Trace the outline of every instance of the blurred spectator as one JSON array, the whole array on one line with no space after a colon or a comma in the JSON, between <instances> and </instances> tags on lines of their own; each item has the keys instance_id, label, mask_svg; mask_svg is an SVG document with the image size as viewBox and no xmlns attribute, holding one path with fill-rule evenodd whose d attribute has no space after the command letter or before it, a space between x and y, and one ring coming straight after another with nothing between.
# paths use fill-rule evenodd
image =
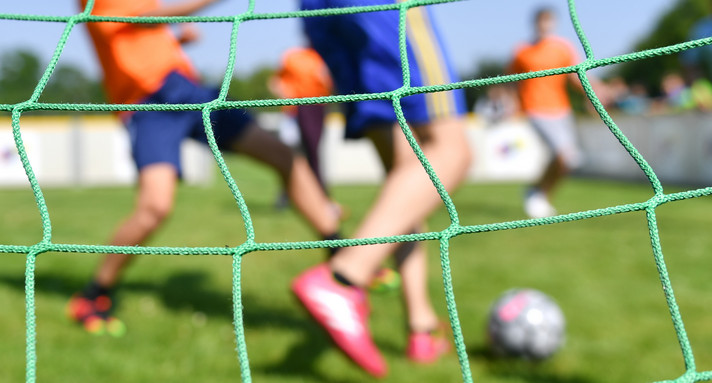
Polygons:
<instances>
[{"instance_id":1,"label":"blurred spectator","mask_svg":"<svg viewBox=\"0 0 712 383\"><path fill-rule=\"evenodd\" d=\"M661 82L661 89L663 93L663 97L664 105L667 110L676 111L681 111L691 109L695 107L695 104L693 99L691 90L687 86L682 76L677 73L671 73L664 76Z\"/></svg>"},{"instance_id":2,"label":"blurred spectator","mask_svg":"<svg viewBox=\"0 0 712 383\"><path fill-rule=\"evenodd\" d=\"M696 108L702 111L712 111L712 83L706 78L699 78L694 81L690 87L691 92L693 101Z\"/></svg>"},{"instance_id":3,"label":"blurred spectator","mask_svg":"<svg viewBox=\"0 0 712 383\"><path fill-rule=\"evenodd\" d=\"M649 93L644 85L640 83L635 83L630 86L630 93L627 101L629 104L628 106L631 114L644 114L649 111L651 104Z\"/></svg>"},{"instance_id":4,"label":"blurred spectator","mask_svg":"<svg viewBox=\"0 0 712 383\"><path fill-rule=\"evenodd\" d=\"M712 76L712 47L706 46L696 48L685 51L680 55L681 60L685 69L685 78L690 89L691 97L695 107L703 111L708 111L712 110L712 85L709 81L710 76ZM712 16L707 16L696 23L691 29L689 38L692 40L706 38L712 36Z\"/></svg>"},{"instance_id":5,"label":"blurred spectator","mask_svg":"<svg viewBox=\"0 0 712 383\"><path fill-rule=\"evenodd\" d=\"M614 77L607 82L609 94L612 100L612 106L627 114L636 115L644 114L648 111L650 103L645 88L639 84L635 84L631 87L620 77Z\"/></svg>"},{"instance_id":6,"label":"blurred spectator","mask_svg":"<svg viewBox=\"0 0 712 383\"><path fill-rule=\"evenodd\" d=\"M704 77L709 77L712 73L712 48L708 45L701 47L687 50L681 53L680 57L686 70L686 79L689 85L698 79ZM712 36L712 16L708 16L698 21L691 29L688 37L692 40L704 38Z\"/></svg>"}]
</instances>

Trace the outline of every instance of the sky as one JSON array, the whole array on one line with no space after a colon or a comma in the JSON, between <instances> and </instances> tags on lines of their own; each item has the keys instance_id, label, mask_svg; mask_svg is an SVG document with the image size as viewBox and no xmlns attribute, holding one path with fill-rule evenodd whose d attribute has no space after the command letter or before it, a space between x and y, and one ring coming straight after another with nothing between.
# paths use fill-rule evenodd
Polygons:
<instances>
[{"instance_id":1,"label":"sky","mask_svg":"<svg viewBox=\"0 0 712 383\"><path fill-rule=\"evenodd\" d=\"M517 44L532 37L532 13L543 6L552 7L559 18L558 33L574 42L578 41L568 16L567 0L470 0L432 6L436 21L440 27L444 42L459 73L471 73L479 61L486 60L508 60ZM630 52L635 42L648 33L662 14L674 4L675 0L628 1L624 0L577 0L577 10L580 20L597 58L609 57ZM295 19L248 21L241 26L238 38L237 75L251 74L259 66L276 66L283 51L290 47L304 44L299 21ZM40 56L43 63L48 63L64 28L64 23L33 22L0 20L0 53L19 48L30 49ZM208 23L199 25L203 39L186 50L200 71L209 78L219 78L225 69L228 55L230 28L229 23ZM1 0L0 14L69 15L77 13L77 0ZM74 28L60 61L79 66L89 75L100 76L100 71L85 26ZM199 13L203 15L231 15L247 10L247 0L223 0ZM259 13L297 10L297 0L256 0L255 11Z\"/></svg>"}]
</instances>

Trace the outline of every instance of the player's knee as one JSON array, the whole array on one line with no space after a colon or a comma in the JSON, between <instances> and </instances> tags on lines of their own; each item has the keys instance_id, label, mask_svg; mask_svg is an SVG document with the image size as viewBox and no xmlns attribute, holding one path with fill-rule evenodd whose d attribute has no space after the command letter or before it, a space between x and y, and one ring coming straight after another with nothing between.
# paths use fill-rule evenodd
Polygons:
<instances>
[{"instance_id":1,"label":"player's knee","mask_svg":"<svg viewBox=\"0 0 712 383\"><path fill-rule=\"evenodd\" d=\"M173 209L172 203L168 202L160 202L162 203L157 203L152 206L150 212L155 219L159 222L165 220L169 216Z\"/></svg>"},{"instance_id":2,"label":"player's knee","mask_svg":"<svg viewBox=\"0 0 712 383\"><path fill-rule=\"evenodd\" d=\"M173 207L173 203L161 201L162 202L153 202L142 205L139 209L139 215L143 224L147 227L154 228L158 226L171 214Z\"/></svg>"}]
</instances>

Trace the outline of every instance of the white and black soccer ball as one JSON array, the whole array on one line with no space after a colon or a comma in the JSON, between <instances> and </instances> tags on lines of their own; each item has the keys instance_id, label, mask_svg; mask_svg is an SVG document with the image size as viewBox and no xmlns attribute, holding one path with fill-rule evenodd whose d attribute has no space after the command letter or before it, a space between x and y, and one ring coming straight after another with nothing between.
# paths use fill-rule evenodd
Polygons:
<instances>
[{"instance_id":1,"label":"white and black soccer ball","mask_svg":"<svg viewBox=\"0 0 712 383\"><path fill-rule=\"evenodd\" d=\"M565 319L561 310L554 300L542 292L531 289L515 289L506 291L491 307L488 324L488 334L491 348L496 355L538 360L547 358L554 354L563 344L565 340Z\"/></svg>"}]
</instances>

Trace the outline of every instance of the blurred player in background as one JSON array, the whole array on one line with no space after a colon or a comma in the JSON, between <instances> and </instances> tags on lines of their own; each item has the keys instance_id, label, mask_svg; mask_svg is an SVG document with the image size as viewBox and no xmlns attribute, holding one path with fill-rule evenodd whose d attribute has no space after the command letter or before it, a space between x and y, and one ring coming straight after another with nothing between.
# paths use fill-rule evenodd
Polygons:
<instances>
[{"instance_id":1,"label":"blurred player in background","mask_svg":"<svg viewBox=\"0 0 712 383\"><path fill-rule=\"evenodd\" d=\"M574 119L566 86L568 81L577 88L584 90L576 74L571 74L533 78L518 82L518 88L522 110L527 116L532 126L540 136L551 152L551 158L539 180L526 191L524 205L525 212L531 219L555 215L556 211L550 202L556 188L568 172L580 164L581 157L574 128ZM556 24L555 16L552 10L545 8L536 12L534 23L535 39L530 43L522 44L517 50L509 69L510 73L522 73L575 65L578 61L577 56L571 44L562 38L554 35Z\"/></svg>"},{"instance_id":2,"label":"blurred player in background","mask_svg":"<svg viewBox=\"0 0 712 383\"><path fill-rule=\"evenodd\" d=\"M329 261L303 272L293 282L292 289L300 301L343 351L368 373L379 377L387 374L387 367L368 330L368 305L365 287L369 285L387 257L394 253L411 254L401 258L400 266L410 334L406 353L411 360L422 363L435 361L450 348L442 326L430 302L427 287L425 252L420 244L391 244L383 244L342 248ZM355 138L365 136L372 140L387 171L387 177L376 200L355 233L355 239L406 234L421 226L428 215L443 203L397 124L393 104L390 100L373 100L345 104L347 138ZM326 61L339 94L354 94L386 92L402 88L403 80L399 47L399 11L385 11L303 19L305 29L312 45ZM461 116L464 110L464 100L460 91L412 95L400 100L404 114L420 145L447 190L451 191L463 180L470 163L470 153ZM416 7L407 12L407 54L411 77L411 86L439 84L456 81L428 9L424 7ZM395 0L301 0L302 9L317 9L363 5L392 4Z\"/></svg>"},{"instance_id":3,"label":"blurred player in background","mask_svg":"<svg viewBox=\"0 0 712 383\"><path fill-rule=\"evenodd\" d=\"M218 90L204 87L198 83L198 75L179 44L195 40L199 36L190 24L181 26L179 37L175 37L168 25L105 22L87 23L103 70L105 86L110 102L120 104L135 103L156 104L205 103L218 98ZM139 172L137 200L133 212L119 227L110 243L119 246L131 246L144 243L162 224L173 208L176 188L181 175L180 144L184 139L192 138L203 142L207 141L200 111L142 111L131 113L124 112L120 116L128 129L131 139L133 157ZM297 156L274 136L258 127L249 114L241 110L221 110L211 113L212 125L217 143L222 150L242 153L266 164L278 173L294 205L323 238L336 237L338 220L316 178L303 157ZM91 283L71 300L68 308L70 316L91 332L108 331L116 335L123 330L123 324L111 316L112 292L133 255L109 254L99 266ZM180 16L192 14L211 4L216 0L190 0L163 5L157 0L96 0L92 15L117 16ZM82 7L86 6L86 0L80 0Z\"/></svg>"},{"instance_id":4,"label":"blurred player in background","mask_svg":"<svg viewBox=\"0 0 712 383\"><path fill-rule=\"evenodd\" d=\"M282 98L302 98L327 96L331 94L332 82L327 66L317 52L311 48L291 48L282 55L280 70L270 79L269 86L273 93ZM296 120L300 133L301 143L310 166L322 186L326 190L324 181L320 169L319 146L324 127L325 109L325 104L306 104L308 105L287 106L283 107L284 114Z\"/></svg>"}]
</instances>

